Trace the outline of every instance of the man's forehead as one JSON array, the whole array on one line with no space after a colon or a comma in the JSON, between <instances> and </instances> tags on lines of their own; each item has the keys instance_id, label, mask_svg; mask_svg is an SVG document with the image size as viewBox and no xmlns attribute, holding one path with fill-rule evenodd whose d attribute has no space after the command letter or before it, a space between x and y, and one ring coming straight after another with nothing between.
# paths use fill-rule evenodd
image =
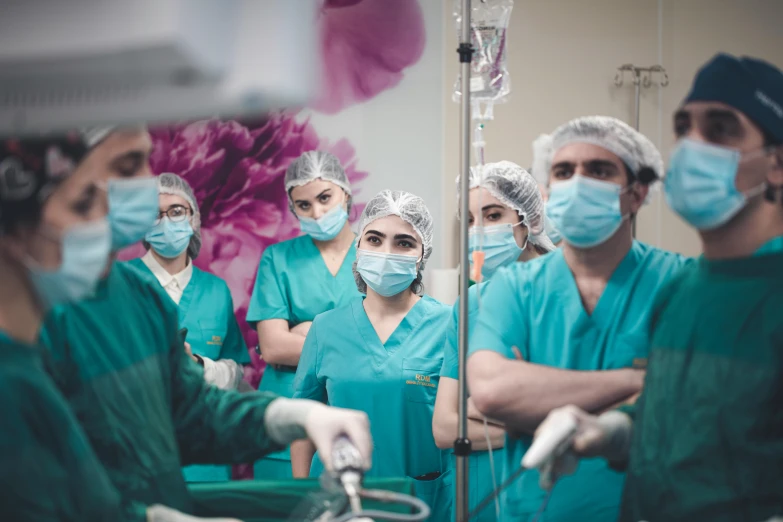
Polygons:
<instances>
[{"instance_id":1,"label":"man's forehead","mask_svg":"<svg viewBox=\"0 0 783 522\"><path fill-rule=\"evenodd\" d=\"M575 142L564 146L555 153L552 163L554 165L564 162L575 163L587 163L593 161L607 161L619 165L623 162L617 155L602 147L591 143Z\"/></svg>"}]
</instances>

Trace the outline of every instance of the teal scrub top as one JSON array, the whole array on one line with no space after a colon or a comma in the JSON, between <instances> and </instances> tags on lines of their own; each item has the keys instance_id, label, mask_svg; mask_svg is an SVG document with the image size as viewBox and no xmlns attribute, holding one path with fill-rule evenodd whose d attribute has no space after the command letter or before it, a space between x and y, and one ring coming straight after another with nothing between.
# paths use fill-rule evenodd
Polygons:
<instances>
[{"instance_id":1,"label":"teal scrub top","mask_svg":"<svg viewBox=\"0 0 783 522\"><path fill-rule=\"evenodd\" d=\"M193 266L191 279L184 290L178 306L179 328L188 328L186 340L190 345L193 353L213 360L226 359L233 360L240 364L250 364L250 356L235 317L233 307L233 302L229 288L221 278L201 270ZM207 482L231 480L231 466L202 465L185 467L183 471L187 482ZM127 262L132 266L154 277L145 263L140 258Z\"/></svg>"},{"instance_id":2,"label":"teal scrub top","mask_svg":"<svg viewBox=\"0 0 783 522\"><path fill-rule=\"evenodd\" d=\"M505 457L505 448L493 449L491 457L489 451L472 451L468 460L468 491L469 505L471 511L502 482L503 464ZM445 333L443 364L440 371L440 376L457 380L459 364L458 353L458 340L459 310L460 302L459 297L453 308L448 327ZM469 332L475 327L479 309L478 295L485 296L487 283L483 282L478 284L470 286L468 290L469 320ZM497 518L496 507L494 503L485 508L472 519L478 522L495 522ZM451 452L449 463L449 468L454 476L456 472L456 456Z\"/></svg>"},{"instance_id":3,"label":"teal scrub top","mask_svg":"<svg viewBox=\"0 0 783 522\"><path fill-rule=\"evenodd\" d=\"M647 356L653 299L659 288L673 278L689 259L634 241L631 249L615 270L591 315L585 311L573 276L560 249L539 258L502 269L487 283L476 327L470 338L470 355L480 350L491 350L513 359L512 346L518 347L524 360L537 364L572 370L607 370L631 367L636 359L645 360ZM603 459L582 459L574 475L564 477L557 482L541 522L587 520L594 522L614 522L618 518L624 474L611 470ZM539 487L538 471L530 470L523 473L501 496L503 520L528 521L541 505L546 493ZM503 477L508 476L519 468L522 457L531 444L531 436L518 439L507 438Z\"/></svg>"},{"instance_id":4,"label":"teal scrub top","mask_svg":"<svg viewBox=\"0 0 783 522\"><path fill-rule=\"evenodd\" d=\"M0 503L3 519L18 522L61 521L66 522L101 522L107 520L140 520L144 513L144 506L137 506L137 517L131 517L121 511L120 498L90 446L80 425L45 369L44 354L41 349L14 341L0 331L0 417L2 421L0 432Z\"/></svg>"},{"instance_id":5,"label":"teal scrub top","mask_svg":"<svg viewBox=\"0 0 783 522\"><path fill-rule=\"evenodd\" d=\"M366 474L373 477L417 477L436 472L442 472L436 480L417 480L415 484L417 495L433 507L432 521L447 520L451 504L451 480L447 465L448 453L436 447L432 431L432 419L440 369L443 358L443 339L451 308L425 295L415 304L385 343L381 342L364 309L363 298L355 299L347 306L321 314L315 319L307 337L296 376L294 397L318 400L333 406L363 411L368 414L374 445L372 467ZM311 476L319 476L324 468L316 455L311 471Z\"/></svg>"},{"instance_id":6,"label":"teal scrub top","mask_svg":"<svg viewBox=\"0 0 783 522\"><path fill-rule=\"evenodd\" d=\"M55 381L73 410L110 479L125 501L133 501L148 505L159 503L190 514L193 506L181 469L184 464L235 464L252 461L283 448L267 435L264 420L266 406L277 397L263 393L243 393L219 389L205 382L203 371L185 352L179 333L178 311L155 277L122 263L113 263L108 276L100 282L94 295L77 303L57 307L48 314L42 336L50 350Z\"/></svg>"},{"instance_id":7,"label":"teal scrub top","mask_svg":"<svg viewBox=\"0 0 783 522\"><path fill-rule=\"evenodd\" d=\"M265 250L261 259L246 318L247 322L255 329L259 321L274 319L287 320L290 329L301 323L313 321L317 315L341 306L360 296L355 283L352 267L356 257L355 244L351 246L337 274L333 276L329 271L320 252L308 234L269 246ZM269 391L285 397L293 397L295 368L266 366L258 390ZM268 457L290 461L290 450L286 450L277 454Z\"/></svg>"}]
</instances>

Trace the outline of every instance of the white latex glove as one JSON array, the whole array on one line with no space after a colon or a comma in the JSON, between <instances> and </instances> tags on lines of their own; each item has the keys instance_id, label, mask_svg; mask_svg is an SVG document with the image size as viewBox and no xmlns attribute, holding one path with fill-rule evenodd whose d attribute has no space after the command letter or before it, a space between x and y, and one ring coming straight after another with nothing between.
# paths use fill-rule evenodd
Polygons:
<instances>
[{"instance_id":1,"label":"white latex glove","mask_svg":"<svg viewBox=\"0 0 783 522\"><path fill-rule=\"evenodd\" d=\"M562 417L568 416L576 420L577 429L570 442L563 447L560 453L547 461L540 468L540 484L543 489L550 489L557 477L575 472L580 457L602 457L611 462L622 462L628 459L633 424L629 416L617 411L610 411L598 416L590 414L575 406L569 405L552 411L536 430L536 437L541 435L550 427L563 422Z\"/></svg>"},{"instance_id":2,"label":"white latex glove","mask_svg":"<svg viewBox=\"0 0 783 522\"><path fill-rule=\"evenodd\" d=\"M150 522L241 522L240 520L227 518L201 518L188 515L162 505L154 505L147 508L147 521Z\"/></svg>"},{"instance_id":3,"label":"white latex glove","mask_svg":"<svg viewBox=\"0 0 783 522\"><path fill-rule=\"evenodd\" d=\"M328 469L332 468L331 456L333 444L341 434L349 438L363 457L365 469L371 468L372 442L367 415L363 412L326 406L319 402L310 400L278 398L270 403L265 414L265 425L271 437L280 444L289 444L295 440L309 438L314 444L324 465Z\"/></svg>"}]
</instances>

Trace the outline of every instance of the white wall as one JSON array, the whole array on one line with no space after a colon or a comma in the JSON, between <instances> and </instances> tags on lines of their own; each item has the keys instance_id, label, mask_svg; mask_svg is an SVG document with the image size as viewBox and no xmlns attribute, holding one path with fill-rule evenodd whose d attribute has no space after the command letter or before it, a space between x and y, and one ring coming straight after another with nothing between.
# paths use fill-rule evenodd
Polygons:
<instances>
[{"instance_id":1,"label":"white wall","mask_svg":"<svg viewBox=\"0 0 783 522\"><path fill-rule=\"evenodd\" d=\"M399 85L382 93L370 101L348 108L335 115L308 114L319 135L334 141L345 138L357 149L358 169L370 172L370 177L360 182L354 198L358 201L366 202L382 189L397 189L409 191L423 198L435 219L435 241L430 266L437 267L444 263L443 230L444 223L439 218L443 212L441 187L443 142L443 108L442 97L443 67L442 2L438 0L421 0L420 4L424 13L427 41L423 56L414 66L405 70L403 79Z\"/></svg>"},{"instance_id":2,"label":"white wall","mask_svg":"<svg viewBox=\"0 0 783 522\"><path fill-rule=\"evenodd\" d=\"M531 142L538 136L575 117L593 114L610 115L633 124L633 87L627 76L625 86L617 89L613 82L617 67L626 63L645 66L661 63L668 71L670 85L664 88L654 86L642 91L641 130L659 146L667 159L672 141L671 116L683 98L698 68L718 51L757 56L783 68L783 0L516 0L508 40L508 55L513 88L510 102L495 108L495 120L486 124L486 161L511 160L527 168L532 164ZM700 252L697 236L667 209L658 192L650 205L639 214L638 237L645 242L692 255ZM442 180L444 245L447 250L446 266L455 266L457 258L454 181L458 171L458 106L447 100L445 114L445 137ZM444 64L443 98L450 101L453 83L457 73L456 34L451 16L451 0L442 0L446 6L443 20Z\"/></svg>"}]
</instances>

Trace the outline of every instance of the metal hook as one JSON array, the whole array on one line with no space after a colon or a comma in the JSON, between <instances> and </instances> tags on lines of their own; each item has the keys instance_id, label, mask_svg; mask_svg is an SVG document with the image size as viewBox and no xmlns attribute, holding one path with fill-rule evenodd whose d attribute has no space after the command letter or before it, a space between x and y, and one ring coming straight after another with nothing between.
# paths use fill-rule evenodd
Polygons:
<instances>
[{"instance_id":1,"label":"metal hook","mask_svg":"<svg viewBox=\"0 0 783 522\"><path fill-rule=\"evenodd\" d=\"M642 85L643 87L648 88L652 85L651 73L649 71L643 78Z\"/></svg>"}]
</instances>

